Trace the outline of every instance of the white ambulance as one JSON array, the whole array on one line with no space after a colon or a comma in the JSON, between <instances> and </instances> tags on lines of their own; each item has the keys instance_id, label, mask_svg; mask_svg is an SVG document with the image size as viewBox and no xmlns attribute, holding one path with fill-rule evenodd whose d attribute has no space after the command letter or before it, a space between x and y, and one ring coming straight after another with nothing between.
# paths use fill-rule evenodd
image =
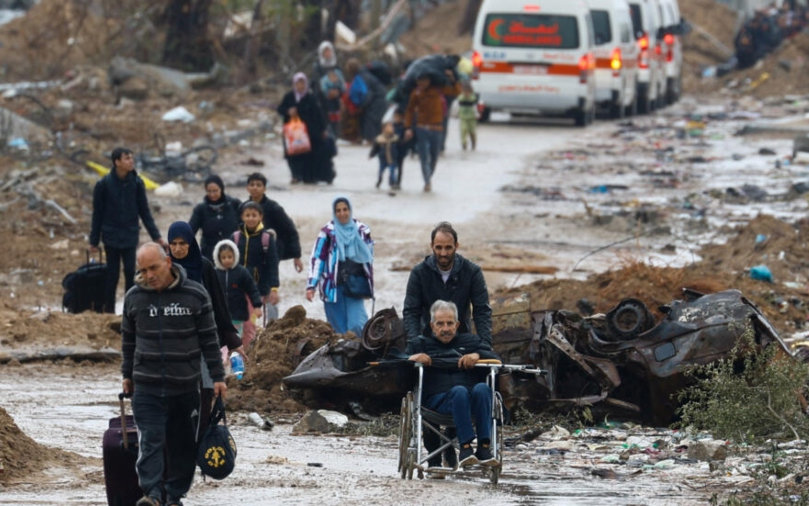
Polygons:
<instances>
[{"instance_id":1,"label":"white ambulance","mask_svg":"<svg viewBox=\"0 0 809 506\"><path fill-rule=\"evenodd\" d=\"M487 120L491 111L503 111L515 114L524 114L572 117L578 126L585 126L593 121L595 114L595 80L594 35L589 9L583 0L484 0L479 11L473 38L473 85L482 103L481 120Z\"/></svg>"},{"instance_id":2,"label":"white ambulance","mask_svg":"<svg viewBox=\"0 0 809 506\"><path fill-rule=\"evenodd\" d=\"M598 106L607 110L611 118L623 118L626 112L634 115L637 111L637 78L638 58L640 51L635 39L629 5L626 0L586 0L590 10L595 36L595 62L596 98Z\"/></svg>"}]
</instances>

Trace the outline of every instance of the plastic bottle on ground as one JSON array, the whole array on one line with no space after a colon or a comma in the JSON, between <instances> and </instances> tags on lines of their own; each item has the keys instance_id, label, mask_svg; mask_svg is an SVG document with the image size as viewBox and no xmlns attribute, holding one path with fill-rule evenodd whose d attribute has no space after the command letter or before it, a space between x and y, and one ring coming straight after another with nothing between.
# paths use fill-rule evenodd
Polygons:
<instances>
[{"instance_id":1,"label":"plastic bottle on ground","mask_svg":"<svg viewBox=\"0 0 809 506\"><path fill-rule=\"evenodd\" d=\"M237 352L233 352L230 357L231 367L233 374L236 376L237 380L241 380L243 376L245 368L243 358Z\"/></svg>"}]
</instances>

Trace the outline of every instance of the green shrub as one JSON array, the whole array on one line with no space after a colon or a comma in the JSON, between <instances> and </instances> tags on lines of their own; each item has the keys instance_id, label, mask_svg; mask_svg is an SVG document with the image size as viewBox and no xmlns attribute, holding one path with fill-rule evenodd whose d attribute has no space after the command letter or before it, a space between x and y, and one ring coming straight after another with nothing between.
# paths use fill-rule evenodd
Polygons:
<instances>
[{"instance_id":1,"label":"green shrub","mask_svg":"<svg viewBox=\"0 0 809 506\"><path fill-rule=\"evenodd\" d=\"M806 391L806 382L809 377L809 366L784 354L775 344L762 351L758 350L753 340L753 330L748 328L740 339L732 355L704 366L697 367L687 373L695 380L695 384L679 393L681 421L678 425L708 431L717 437L738 442L755 443L767 438L786 439L792 438L801 439L809 436L809 420L802 411L798 396Z\"/></svg>"}]
</instances>

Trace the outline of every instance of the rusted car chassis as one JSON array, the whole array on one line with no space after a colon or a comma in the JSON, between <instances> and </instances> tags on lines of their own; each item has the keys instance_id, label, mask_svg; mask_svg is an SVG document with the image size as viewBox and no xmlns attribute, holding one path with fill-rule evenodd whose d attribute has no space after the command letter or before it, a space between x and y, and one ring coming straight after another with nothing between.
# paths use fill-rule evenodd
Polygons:
<instances>
[{"instance_id":1,"label":"rusted car chassis","mask_svg":"<svg viewBox=\"0 0 809 506\"><path fill-rule=\"evenodd\" d=\"M789 354L789 350L757 307L734 289L707 295L685 290L683 298L659 309L666 315L657 325L645 304L637 299L625 299L608 313L585 317L569 311L530 311L526 299L509 299L495 304L493 347L506 363L532 365L547 371L543 376L513 374L501 376L499 385L507 408L537 411L581 405L590 406L599 417L602 411L656 425L666 425L672 420L678 406L676 396L689 382L686 369L732 355L741 337L747 333L758 348L775 344ZM304 360L292 374L284 379L288 387L317 391L332 402L361 400L369 410L372 405L382 409L389 403L397 403L412 384L412 368L402 361L405 338L400 320L392 309L379 312L366 326L361 341L344 341L319 349Z\"/></svg>"}]
</instances>

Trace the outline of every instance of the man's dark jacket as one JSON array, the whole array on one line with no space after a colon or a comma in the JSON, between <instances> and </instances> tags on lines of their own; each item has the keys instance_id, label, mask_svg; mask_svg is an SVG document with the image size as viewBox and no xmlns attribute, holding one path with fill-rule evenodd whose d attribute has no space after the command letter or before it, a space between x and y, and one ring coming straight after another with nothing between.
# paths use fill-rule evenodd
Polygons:
<instances>
[{"instance_id":1,"label":"man's dark jacket","mask_svg":"<svg viewBox=\"0 0 809 506\"><path fill-rule=\"evenodd\" d=\"M197 389L201 375L200 355L204 357L214 382L224 381L224 371L210 297L201 284L187 279L185 271L180 265L172 265L172 271L176 279L170 286L160 292L147 288L138 281L125 295L122 323L122 345L123 359L121 368L123 379L132 379L137 390L154 395L165 396L179 395Z\"/></svg>"},{"instance_id":2,"label":"man's dark jacket","mask_svg":"<svg viewBox=\"0 0 809 506\"><path fill-rule=\"evenodd\" d=\"M429 337L421 336L409 341L405 352L409 356L419 353L424 353L430 356L433 362L433 366L425 368L423 387L423 399L427 400L434 395L446 392L456 385L465 386L470 389L483 380L488 370L484 368L464 369L458 369L457 363L461 356L473 353L478 353L481 359L499 359L500 357L492 351L491 346L474 334L464 333L459 333L448 344L444 344L431 334Z\"/></svg>"},{"instance_id":3,"label":"man's dark jacket","mask_svg":"<svg viewBox=\"0 0 809 506\"><path fill-rule=\"evenodd\" d=\"M141 219L151 238L155 240L160 239L160 234L149 209L146 194L145 186L143 182L134 170L127 174L124 180L118 177L114 169L95 184L93 195L93 207L92 224L89 243L94 246L98 246L99 242L103 242L105 246L120 249L135 248L139 241L139 218Z\"/></svg>"},{"instance_id":4,"label":"man's dark jacket","mask_svg":"<svg viewBox=\"0 0 809 506\"><path fill-rule=\"evenodd\" d=\"M412 339L420 335L431 335L429 307L437 300L454 302L458 310L458 318L460 322L459 333L472 333L471 322L474 318L475 333L486 342L491 344L491 310L488 291L482 271L480 267L456 253L450 275L445 285L433 255L428 256L411 271L407 286L403 312L403 320L408 339ZM470 303L473 312L470 318Z\"/></svg>"},{"instance_id":5,"label":"man's dark jacket","mask_svg":"<svg viewBox=\"0 0 809 506\"><path fill-rule=\"evenodd\" d=\"M294 223L280 204L264 195L259 203L262 207L263 211L263 223L265 228L275 230L276 234L276 247L278 254L279 260L295 259L301 257L301 249L298 231Z\"/></svg>"}]
</instances>

